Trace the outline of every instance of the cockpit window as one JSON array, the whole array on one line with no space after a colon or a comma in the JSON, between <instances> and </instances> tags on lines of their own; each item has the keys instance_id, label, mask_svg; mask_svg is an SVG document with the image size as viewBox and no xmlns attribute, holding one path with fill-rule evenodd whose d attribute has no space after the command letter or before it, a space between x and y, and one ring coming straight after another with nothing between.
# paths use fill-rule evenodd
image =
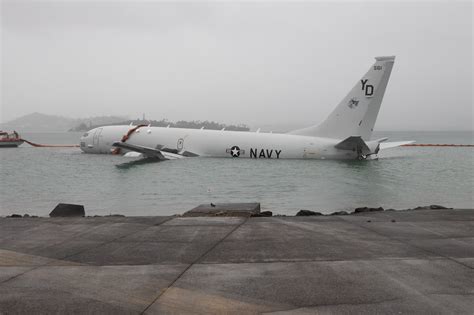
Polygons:
<instances>
[{"instance_id":1,"label":"cockpit window","mask_svg":"<svg viewBox=\"0 0 474 315\"><path fill-rule=\"evenodd\" d=\"M88 132L87 132L83 134L83 137L87 137L88 136Z\"/></svg>"}]
</instances>

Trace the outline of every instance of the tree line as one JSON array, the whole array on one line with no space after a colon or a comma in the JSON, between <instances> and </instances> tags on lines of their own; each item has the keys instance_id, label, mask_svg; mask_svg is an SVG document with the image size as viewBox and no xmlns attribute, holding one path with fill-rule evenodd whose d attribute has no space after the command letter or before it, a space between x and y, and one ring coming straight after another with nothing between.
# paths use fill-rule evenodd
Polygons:
<instances>
[{"instance_id":1,"label":"tree line","mask_svg":"<svg viewBox=\"0 0 474 315\"><path fill-rule=\"evenodd\" d=\"M103 126L116 125L131 125L129 124L137 125L144 124L159 127L185 128L192 129L199 129L203 127L206 129L215 130L219 130L223 129L233 131L248 131L251 129L249 127L243 124L235 125L228 125L212 121L198 121L200 120L192 121L186 121L182 120L175 122L171 122L165 119L159 120L147 120L137 119L135 120L127 120L122 122L107 124L97 125L87 124L83 122L75 127L70 129L69 131L76 132L80 132L87 131L94 128Z\"/></svg>"}]
</instances>

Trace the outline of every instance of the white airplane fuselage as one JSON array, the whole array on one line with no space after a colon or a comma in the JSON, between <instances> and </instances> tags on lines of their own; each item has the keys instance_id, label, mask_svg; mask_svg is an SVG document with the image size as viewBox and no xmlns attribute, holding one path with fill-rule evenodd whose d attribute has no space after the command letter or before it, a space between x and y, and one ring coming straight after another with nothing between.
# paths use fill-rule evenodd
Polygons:
<instances>
[{"instance_id":1,"label":"white airplane fuselage","mask_svg":"<svg viewBox=\"0 0 474 315\"><path fill-rule=\"evenodd\" d=\"M189 156L241 158L272 159L357 159L357 152L337 149L333 147L340 141L335 139L274 133L196 129L153 127L144 126L138 129L131 134L127 142L135 145L152 148L164 148L178 152L188 152ZM114 151L113 143L118 141L133 127L127 126L106 126L91 130L81 138L81 149L86 153L110 153Z\"/></svg>"},{"instance_id":2,"label":"white airplane fuselage","mask_svg":"<svg viewBox=\"0 0 474 315\"><path fill-rule=\"evenodd\" d=\"M375 57L376 61L321 124L292 131L286 134L216 130L171 128L144 126L106 126L93 129L85 134L80 141L81 149L86 153L142 154L147 157L153 157L163 160L195 156L212 157L268 159L363 159L374 156L381 149L399 146L410 142L385 142L386 138L370 140L394 62L395 56Z\"/></svg>"}]
</instances>

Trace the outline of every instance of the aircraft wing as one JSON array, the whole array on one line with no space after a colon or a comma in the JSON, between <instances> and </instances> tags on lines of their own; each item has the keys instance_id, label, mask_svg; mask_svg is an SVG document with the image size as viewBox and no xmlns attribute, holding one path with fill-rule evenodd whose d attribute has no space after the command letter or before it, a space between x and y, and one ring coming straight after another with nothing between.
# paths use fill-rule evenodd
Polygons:
<instances>
[{"instance_id":1,"label":"aircraft wing","mask_svg":"<svg viewBox=\"0 0 474 315\"><path fill-rule=\"evenodd\" d=\"M335 147L336 148L341 150L345 150L356 151L366 154L371 153L370 149L361 137L362 136L351 136L336 144Z\"/></svg>"},{"instance_id":2,"label":"aircraft wing","mask_svg":"<svg viewBox=\"0 0 474 315\"><path fill-rule=\"evenodd\" d=\"M415 142L416 141L401 141L397 142L386 142L380 143L380 149L387 149L401 146L407 144L411 144Z\"/></svg>"},{"instance_id":3,"label":"aircraft wing","mask_svg":"<svg viewBox=\"0 0 474 315\"><path fill-rule=\"evenodd\" d=\"M137 145L135 145L123 142L116 142L112 144L112 146L132 151L140 153L147 157L152 157L157 158L162 161L176 158L180 158L183 157L179 155L161 151L161 150L156 149Z\"/></svg>"}]
</instances>

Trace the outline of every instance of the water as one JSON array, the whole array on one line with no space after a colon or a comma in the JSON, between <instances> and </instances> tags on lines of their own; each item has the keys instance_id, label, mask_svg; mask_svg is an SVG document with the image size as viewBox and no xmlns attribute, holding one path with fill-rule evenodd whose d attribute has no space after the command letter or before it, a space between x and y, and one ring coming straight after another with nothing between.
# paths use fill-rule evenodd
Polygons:
<instances>
[{"instance_id":1,"label":"water","mask_svg":"<svg viewBox=\"0 0 474 315\"><path fill-rule=\"evenodd\" d=\"M359 206L378 206L401 209L420 205L437 204L461 208L473 208L474 148L403 147L385 151L377 161L349 161L268 160L193 158L139 165L115 166L131 160L119 156L83 154L78 148L34 148L24 143L20 148L0 149L0 215L7 215L12 213L46 215L60 202L84 204L88 215L102 215L114 213L129 215L167 215L181 213L201 203L218 202L261 202L263 210L270 210L276 213L293 215L300 209L309 209L324 212L332 212L338 210L351 210ZM380 132L373 137L389 136L391 141L404 140L416 140L420 143L473 143L473 134L468 132ZM24 138L34 142L54 144L73 144L78 142L80 133L52 133L48 134L23 134Z\"/></svg>"}]
</instances>

